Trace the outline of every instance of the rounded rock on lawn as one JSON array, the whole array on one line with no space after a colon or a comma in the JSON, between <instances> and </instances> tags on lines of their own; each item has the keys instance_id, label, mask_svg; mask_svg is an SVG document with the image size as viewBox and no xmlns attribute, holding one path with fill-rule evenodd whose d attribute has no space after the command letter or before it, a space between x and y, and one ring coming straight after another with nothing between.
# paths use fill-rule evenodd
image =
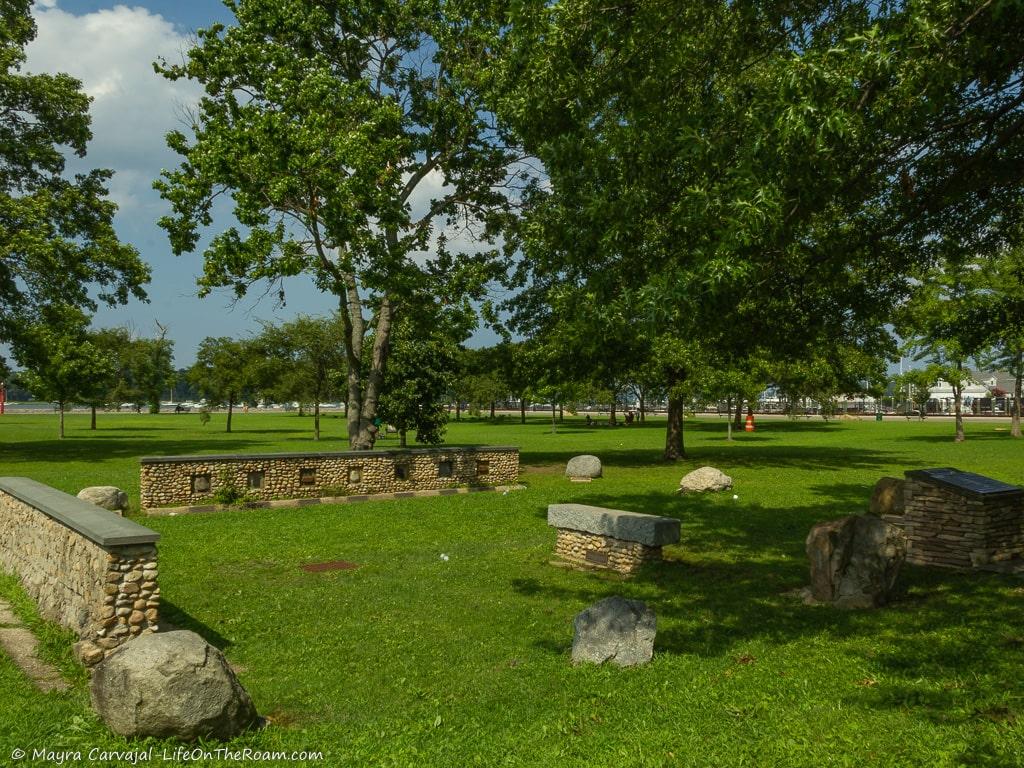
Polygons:
<instances>
[{"instance_id":1,"label":"rounded rock on lawn","mask_svg":"<svg viewBox=\"0 0 1024 768\"><path fill-rule=\"evenodd\" d=\"M696 492L714 492L731 489L732 485L732 478L713 467L704 466L690 472L679 481L679 493Z\"/></svg>"},{"instance_id":2,"label":"rounded rock on lawn","mask_svg":"<svg viewBox=\"0 0 1024 768\"><path fill-rule=\"evenodd\" d=\"M194 632L180 630L159 634L145 634L123 645L95 667L90 686L92 706L112 731L126 737L176 738L191 741L201 738L230 739L258 722L258 716L250 698L227 663L222 653Z\"/></svg>"},{"instance_id":3,"label":"rounded rock on lawn","mask_svg":"<svg viewBox=\"0 0 1024 768\"><path fill-rule=\"evenodd\" d=\"M580 455L572 458L568 463L565 472L565 477L576 478L598 478L602 477L602 465L600 459L593 455Z\"/></svg>"},{"instance_id":4,"label":"rounded rock on lawn","mask_svg":"<svg viewBox=\"0 0 1024 768\"><path fill-rule=\"evenodd\" d=\"M603 599L583 611L574 618L574 636L572 648L572 660L575 665L584 662L600 664L608 661L623 667L645 664L651 660L656 630L656 618L654 613L644 602L615 596Z\"/></svg>"},{"instance_id":5,"label":"rounded rock on lawn","mask_svg":"<svg viewBox=\"0 0 1024 768\"><path fill-rule=\"evenodd\" d=\"M122 512L128 508L128 495L122 490L114 486L94 486L82 489L77 495L78 498L111 511Z\"/></svg>"}]
</instances>

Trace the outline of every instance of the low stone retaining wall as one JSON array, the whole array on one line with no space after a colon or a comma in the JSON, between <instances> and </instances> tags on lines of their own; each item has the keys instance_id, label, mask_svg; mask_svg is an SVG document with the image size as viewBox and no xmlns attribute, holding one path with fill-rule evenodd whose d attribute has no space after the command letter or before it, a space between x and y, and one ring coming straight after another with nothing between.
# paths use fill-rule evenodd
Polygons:
<instances>
[{"instance_id":1,"label":"low stone retaining wall","mask_svg":"<svg viewBox=\"0 0 1024 768\"><path fill-rule=\"evenodd\" d=\"M442 448L322 453L292 453L253 455L226 455L142 457L140 485L141 505L147 509L170 506L190 506L214 503L219 490L229 485L252 501L376 494L475 486L511 485L517 481L519 466L518 448L502 446L475 446Z\"/></svg>"},{"instance_id":2,"label":"low stone retaining wall","mask_svg":"<svg viewBox=\"0 0 1024 768\"><path fill-rule=\"evenodd\" d=\"M904 489L904 512L901 521L907 537L907 563L964 569L983 567L1020 559L1024 545L1024 488L949 468L907 471Z\"/></svg>"},{"instance_id":3,"label":"low stone retaining wall","mask_svg":"<svg viewBox=\"0 0 1024 768\"><path fill-rule=\"evenodd\" d=\"M680 523L677 519L578 504L556 504L548 506L548 524L557 529L555 551L558 556L574 565L629 574L636 572L646 563L661 560L663 545L677 543L680 537Z\"/></svg>"},{"instance_id":4,"label":"low stone retaining wall","mask_svg":"<svg viewBox=\"0 0 1024 768\"><path fill-rule=\"evenodd\" d=\"M159 591L156 544L159 534L130 520L28 478L0 476L0 566L18 575L26 591L35 601L42 616L74 631L79 637L95 645L83 660L98 661L103 655L130 638L156 629L159 617Z\"/></svg>"}]
</instances>

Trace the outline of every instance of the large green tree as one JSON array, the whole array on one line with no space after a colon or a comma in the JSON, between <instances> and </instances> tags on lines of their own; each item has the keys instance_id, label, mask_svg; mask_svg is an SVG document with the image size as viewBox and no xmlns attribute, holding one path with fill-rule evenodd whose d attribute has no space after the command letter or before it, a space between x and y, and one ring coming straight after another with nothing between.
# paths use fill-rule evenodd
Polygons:
<instances>
[{"instance_id":1,"label":"large green tree","mask_svg":"<svg viewBox=\"0 0 1024 768\"><path fill-rule=\"evenodd\" d=\"M90 135L89 99L82 91L80 82L65 74L31 74L23 72L25 46L34 39L36 28L30 14L31 0L6 0L0 4L0 342L12 342L15 357L27 365L33 342L26 334L38 336L38 323L48 321L48 308L68 306L91 312L99 301L111 304L124 303L132 296L144 298L142 287L150 275L134 248L119 242L111 223L117 206L106 197L110 170L94 170L68 178L64 172L68 155L84 156Z\"/></svg>"},{"instance_id":2,"label":"large green tree","mask_svg":"<svg viewBox=\"0 0 1024 768\"><path fill-rule=\"evenodd\" d=\"M347 366L347 420L351 448L370 449L394 325L409 306L428 300L453 303L469 295L480 297L498 253L495 239L505 223L510 205L506 193L513 157L474 88L461 61L473 53L462 41L463 22L450 3L439 0L377 0L371 3L304 0L228 0L238 24L202 29L182 65L159 64L157 69L171 79L192 78L207 91L194 116L191 137L175 131L167 141L184 158L180 168L166 173L157 186L174 209L162 222L176 253L194 250L218 196L230 193L239 225L217 234L206 249L202 290L229 286L242 295L253 283L304 274L339 301ZM438 228L441 223L484 245L464 249Z\"/></svg>"},{"instance_id":3,"label":"large green tree","mask_svg":"<svg viewBox=\"0 0 1024 768\"><path fill-rule=\"evenodd\" d=\"M926 261L935 232L974 233L996 212L986 179L1005 191L1023 180L1024 100L1020 93L1021 60L1011 54L1023 23L1020 3L956 2L737 2L620 4L530 1L512 4L505 24L490 31L496 69L493 103L551 175L549 187L533 194L523 238L521 317L537 317L562 286L583 287L603 306L630 289L651 295L652 338L661 342L669 390L682 392L692 371L694 340L727 359L742 359L745 346L762 345L773 359L812 359L815 348L839 341L875 347L884 321L908 290L905 275ZM665 457L677 457L678 408L672 410Z\"/></svg>"}]
</instances>

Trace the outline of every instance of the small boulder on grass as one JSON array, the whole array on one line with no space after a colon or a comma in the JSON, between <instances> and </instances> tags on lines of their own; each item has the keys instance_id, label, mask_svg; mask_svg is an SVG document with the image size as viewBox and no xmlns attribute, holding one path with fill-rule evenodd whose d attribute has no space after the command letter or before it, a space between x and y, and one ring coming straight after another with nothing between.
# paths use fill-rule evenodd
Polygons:
<instances>
[{"instance_id":1,"label":"small boulder on grass","mask_svg":"<svg viewBox=\"0 0 1024 768\"><path fill-rule=\"evenodd\" d=\"M199 738L230 739L259 722L254 705L220 651L194 632L178 630L159 634L145 634L121 646L95 667L90 684L91 705L111 730L120 735L133 738L175 738L191 742Z\"/></svg>"},{"instance_id":2,"label":"small boulder on grass","mask_svg":"<svg viewBox=\"0 0 1024 768\"><path fill-rule=\"evenodd\" d=\"M78 498L108 510L121 513L128 508L128 495L122 490L113 486L94 486L82 489L77 495Z\"/></svg>"},{"instance_id":3,"label":"small boulder on grass","mask_svg":"<svg viewBox=\"0 0 1024 768\"><path fill-rule=\"evenodd\" d=\"M656 629L656 618L654 613L644 602L615 596L604 599L591 606L576 616L574 620L574 637L572 649L572 660L574 664L587 662L598 664L609 662L624 667L645 664L651 660Z\"/></svg>"},{"instance_id":4,"label":"small boulder on grass","mask_svg":"<svg viewBox=\"0 0 1024 768\"><path fill-rule=\"evenodd\" d=\"M732 488L732 478L715 468L708 466L703 466L689 473L680 480L679 493L692 493L715 492Z\"/></svg>"},{"instance_id":5,"label":"small boulder on grass","mask_svg":"<svg viewBox=\"0 0 1024 768\"><path fill-rule=\"evenodd\" d=\"M572 458L568 463L565 472L565 476L571 478L578 478L589 479L602 477L602 465L600 459L593 455L580 455Z\"/></svg>"}]
</instances>

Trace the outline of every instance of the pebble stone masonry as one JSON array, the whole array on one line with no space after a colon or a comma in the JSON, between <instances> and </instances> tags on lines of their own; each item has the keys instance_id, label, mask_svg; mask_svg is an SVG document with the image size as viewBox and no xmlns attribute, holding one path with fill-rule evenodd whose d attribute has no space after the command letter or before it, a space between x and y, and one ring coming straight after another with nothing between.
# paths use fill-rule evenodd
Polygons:
<instances>
[{"instance_id":1,"label":"pebble stone masonry","mask_svg":"<svg viewBox=\"0 0 1024 768\"><path fill-rule=\"evenodd\" d=\"M680 523L677 519L586 505L569 503L548 505L548 524L557 529L555 554L574 565L629 574L635 573L646 563L662 559L662 545L678 543L680 536Z\"/></svg>"},{"instance_id":2,"label":"pebble stone masonry","mask_svg":"<svg viewBox=\"0 0 1024 768\"><path fill-rule=\"evenodd\" d=\"M157 629L160 602L156 544L160 534L121 516L25 477L0 477L0 568L17 574L26 591L35 601L42 616L74 631L82 640L78 653L85 664L94 664L126 640Z\"/></svg>"},{"instance_id":3,"label":"pebble stone masonry","mask_svg":"<svg viewBox=\"0 0 1024 768\"><path fill-rule=\"evenodd\" d=\"M907 563L964 569L997 566L1021 558L1024 541L1024 488L950 468L905 471L903 526L907 537Z\"/></svg>"},{"instance_id":4,"label":"pebble stone masonry","mask_svg":"<svg viewBox=\"0 0 1024 768\"><path fill-rule=\"evenodd\" d=\"M140 481L141 506L147 509L179 505L210 504L219 488L228 483L254 500L290 499L403 492L473 486L494 486L516 483L519 470L519 448L504 446L454 446L437 448L307 453L202 455L141 458Z\"/></svg>"}]
</instances>

